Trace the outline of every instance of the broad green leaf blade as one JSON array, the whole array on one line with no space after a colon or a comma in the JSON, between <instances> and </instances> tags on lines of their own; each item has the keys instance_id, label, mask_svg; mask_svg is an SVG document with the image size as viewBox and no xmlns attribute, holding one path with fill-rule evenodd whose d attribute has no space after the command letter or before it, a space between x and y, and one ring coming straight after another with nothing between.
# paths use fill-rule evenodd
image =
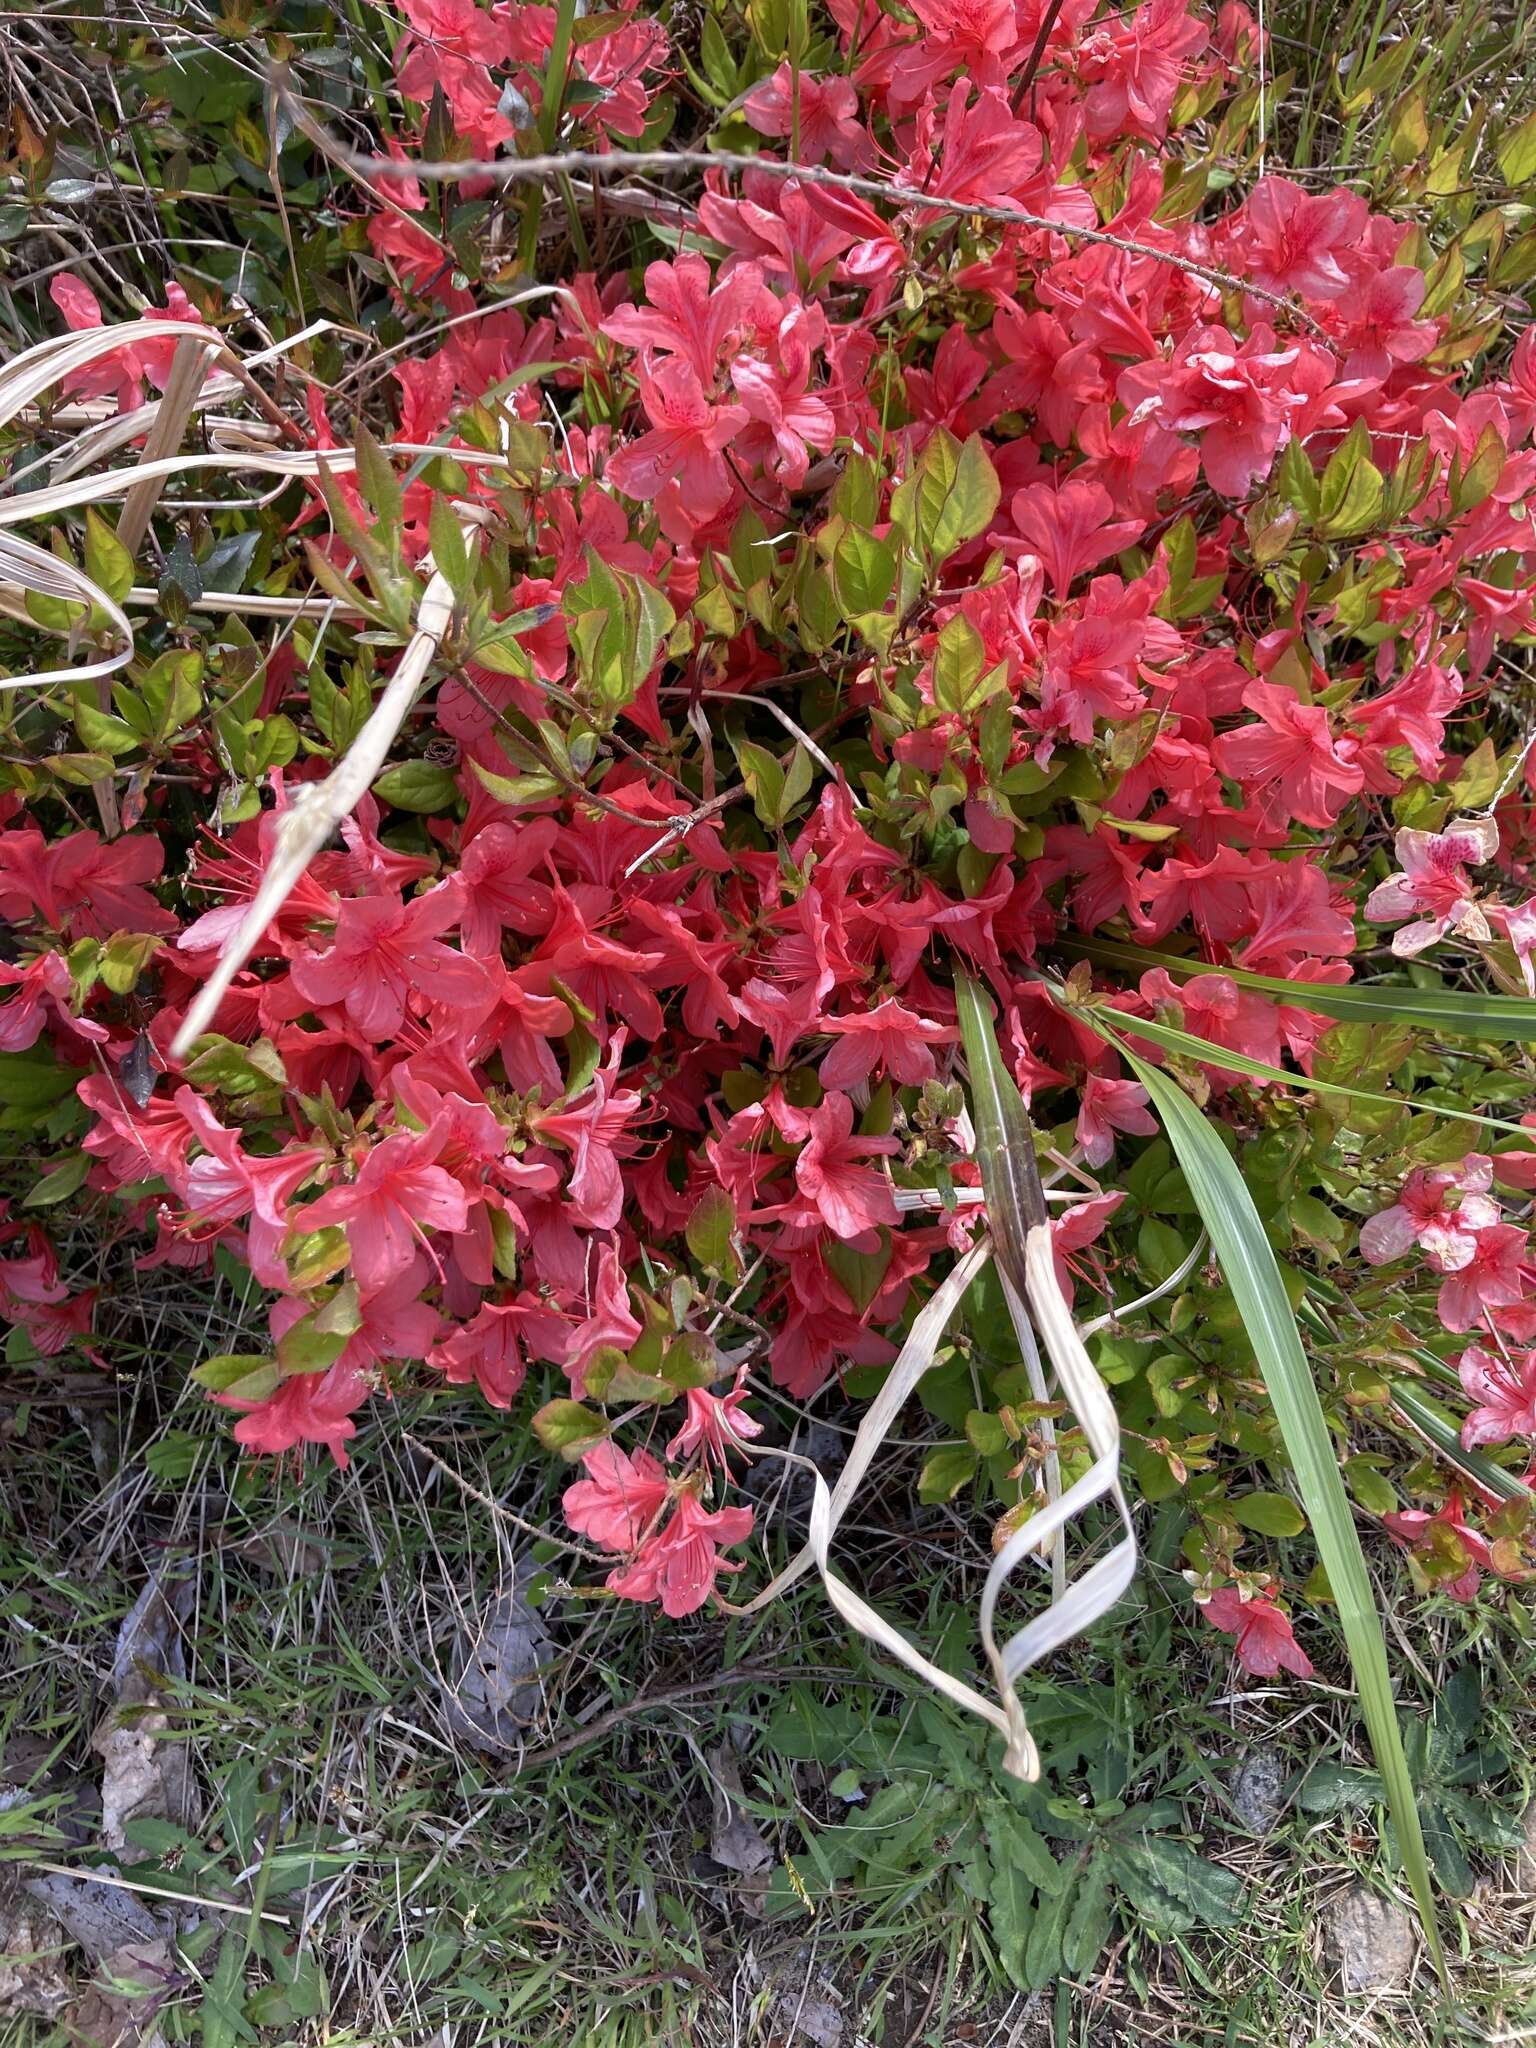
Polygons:
<instances>
[{"instance_id":1,"label":"broad green leaf blade","mask_svg":"<svg viewBox=\"0 0 1536 2048\"><path fill-rule=\"evenodd\" d=\"M1475 1112L1417 1100L1410 1096L1384 1094L1285 1070L1153 1018L1134 1018L1108 1008L1089 1012L1109 1027L1109 1036L1124 1034L1148 1041L1168 1051L1226 1071L1302 1090L1482 1126L1530 1139L1531 1127Z\"/></svg>"},{"instance_id":2,"label":"broad green leaf blade","mask_svg":"<svg viewBox=\"0 0 1536 2048\"><path fill-rule=\"evenodd\" d=\"M1472 1039L1536 1042L1536 1000L1521 996L1456 990L1293 981L1105 941L1070 942L1064 949L1096 963L1132 968L1138 973L1161 967L1174 976L1225 975L1239 987L1267 994L1342 1021L1376 1023L1400 1022Z\"/></svg>"},{"instance_id":3,"label":"broad green leaf blade","mask_svg":"<svg viewBox=\"0 0 1536 2048\"><path fill-rule=\"evenodd\" d=\"M1211 1126L1169 1075L1139 1059L1122 1045L1121 1049L1154 1103L1238 1306L1283 1436L1345 1635L1364 1718L1408 1878L1437 1970L1444 1982L1445 1968L1434 1911L1434 1896L1414 1791L1399 1732L1380 1622L1338 1460L1277 1263L1240 1171Z\"/></svg>"},{"instance_id":4,"label":"broad green leaf blade","mask_svg":"<svg viewBox=\"0 0 1536 2048\"><path fill-rule=\"evenodd\" d=\"M1016 1084L1004 1063L986 996L965 973L955 972L957 1012L969 1070L976 1145L975 1154L982 1181L995 1256L1021 1300L1025 1294L1025 1244L1029 1230L1048 1220L1039 1181L1031 1125Z\"/></svg>"}]
</instances>

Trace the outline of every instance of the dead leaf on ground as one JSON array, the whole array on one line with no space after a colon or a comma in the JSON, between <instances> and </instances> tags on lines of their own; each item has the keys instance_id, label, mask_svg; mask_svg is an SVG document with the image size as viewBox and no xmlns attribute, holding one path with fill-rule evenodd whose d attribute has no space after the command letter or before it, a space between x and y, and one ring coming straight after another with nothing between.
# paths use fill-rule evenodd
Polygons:
<instances>
[{"instance_id":1,"label":"dead leaf on ground","mask_svg":"<svg viewBox=\"0 0 1536 2048\"><path fill-rule=\"evenodd\" d=\"M171 1724L160 1706L163 1695L158 1680L185 1677L182 1628L194 1604L195 1588L184 1570L168 1565L155 1572L119 1632L113 1667L116 1702L96 1729L91 1745L103 1759L102 1802L102 1845L117 1851L125 1846L124 1824L133 1817L160 1817L184 1826L195 1817L190 1754L185 1744L162 1739Z\"/></svg>"},{"instance_id":2,"label":"dead leaf on ground","mask_svg":"<svg viewBox=\"0 0 1536 2048\"><path fill-rule=\"evenodd\" d=\"M715 1863L744 1877L753 1877L774 1861L774 1853L744 1805L744 1789L738 1765L723 1747L705 1753L711 1781L713 1807L709 1854Z\"/></svg>"},{"instance_id":3,"label":"dead leaf on ground","mask_svg":"<svg viewBox=\"0 0 1536 2048\"><path fill-rule=\"evenodd\" d=\"M529 1729L540 1716L544 1695L540 1672L551 1660L551 1639L540 1617L514 1585L503 1590L483 1615L460 1630L447 1673L442 1675L444 1716L452 1732L480 1748L514 1757L521 1752Z\"/></svg>"},{"instance_id":4,"label":"dead leaf on ground","mask_svg":"<svg viewBox=\"0 0 1536 2048\"><path fill-rule=\"evenodd\" d=\"M26 1879L15 1895L0 1906L0 2016L58 2020L65 2038L83 2048L154 2048L161 2038L154 2018L167 1997L187 1981L170 1948L170 1923L130 1891L83 1874L80 1878L41 1872ZM82 1983L64 1966L68 1953L79 1949L93 1969Z\"/></svg>"},{"instance_id":5,"label":"dead leaf on ground","mask_svg":"<svg viewBox=\"0 0 1536 2048\"><path fill-rule=\"evenodd\" d=\"M81 2048L155 2048L162 2040L156 2016L168 1997L188 1980L175 1961L168 1943L163 1940L130 1944L101 1960L91 1981L84 1987L63 2021L67 2036Z\"/></svg>"},{"instance_id":6,"label":"dead leaf on ground","mask_svg":"<svg viewBox=\"0 0 1536 2048\"><path fill-rule=\"evenodd\" d=\"M300 1526L288 1517L279 1517L236 1546L236 1554L287 1580L313 1576L323 1570L328 1560L327 1552L321 1545L305 1536Z\"/></svg>"}]
</instances>

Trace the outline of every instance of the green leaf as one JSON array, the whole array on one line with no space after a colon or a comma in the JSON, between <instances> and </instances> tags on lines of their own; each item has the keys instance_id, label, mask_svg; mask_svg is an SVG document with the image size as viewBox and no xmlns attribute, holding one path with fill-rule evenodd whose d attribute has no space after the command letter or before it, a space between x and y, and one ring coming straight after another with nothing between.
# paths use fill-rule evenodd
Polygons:
<instances>
[{"instance_id":1,"label":"green leaf","mask_svg":"<svg viewBox=\"0 0 1536 2048\"><path fill-rule=\"evenodd\" d=\"M1354 536L1367 530L1377 519L1386 494L1383 477L1370 460L1370 436L1363 420L1358 420L1325 467L1321 484L1318 531L1330 539Z\"/></svg>"},{"instance_id":2,"label":"green leaf","mask_svg":"<svg viewBox=\"0 0 1536 2048\"><path fill-rule=\"evenodd\" d=\"M1497 150L1499 169L1510 186L1521 186L1536 174L1536 113L1532 113L1500 140Z\"/></svg>"},{"instance_id":3,"label":"green leaf","mask_svg":"<svg viewBox=\"0 0 1536 2048\"><path fill-rule=\"evenodd\" d=\"M588 575L579 583L566 586L562 604L580 676L592 700L606 715L614 716L632 701L648 677L665 638L677 621L674 611L659 589L625 571L609 568L593 548L587 548Z\"/></svg>"},{"instance_id":4,"label":"green leaf","mask_svg":"<svg viewBox=\"0 0 1536 2048\"><path fill-rule=\"evenodd\" d=\"M84 565L86 573L115 603L121 604L132 586L134 569L133 558L118 539L115 532L95 507L88 507L86 514Z\"/></svg>"},{"instance_id":5,"label":"green leaf","mask_svg":"<svg viewBox=\"0 0 1536 2048\"><path fill-rule=\"evenodd\" d=\"M469 593L472 571L464 534L446 499L434 494L429 515L429 535L434 566L447 582L457 602L463 605Z\"/></svg>"},{"instance_id":6,"label":"green leaf","mask_svg":"<svg viewBox=\"0 0 1536 2048\"><path fill-rule=\"evenodd\" d=\"M741 739L734 742L734 749L745 786L761 823L771 829L776 825L782 805L784 789L784 773L774 755L766 748L754 742Z\"/></svg>"},{"instance_id":7,"label":"green leaf","mask_svg":"<svg viewBox=\"0 0 1536 2048\"><path fill-rule=\"evenodd\" d=\"M568 1462L576 1462L585 1451L607 1435L607 1425L601 1415L572 1399L557 1399L545 1404L533 1417L533 1428L538 1439L545 1449L556 1453Z\"/></svg>"},{"instance_id":8,"label":"green leaf","mask_svg":"<svg viewBox=\"0 0 1536 2048\"><path fill-rule=\"evenodd\" d=\"M325 1371L336 1361L348 1342L348 1333L322 1328L319 1312L311 1312L292 1325L277 1342L278 1361L286 1374L310 1374Z\"/></svg>"},{"instance_id":9,"label":"green leaf","mask_svg":"<svg viewBox=\"0 0 1536 2048\"><path fill-rule=\"evenodd\" d=\"M377 440L360 420L355 427L356 477L360 494L375 515L375 529L393 559L397 559L403 510L403 494L399 479L388 457Z\"/></svg>"},{"instance_id":10,"label":"green leaf","mask_svg":"<svg viewBox=\"0 0 1536 2048\"><path fill-rule=\"evenodd\" d=\"M893 522L939 566L961 545L984 532L999 502L1001 488L997 473L979 436L972 436L963 446L945 428L938 428L925 444L912 476L896 491L891 508Z\"/></svg>"},{"instance_id":11,"label":"green leaf","mask_svg":"<svg viewBox=\"0 0 1536 2048\"><path fill-rule=\"evenodd\" d=\"M1274 1493L1252 1493L1233 1498L1228 1503L1235 1518L1241 1527L1254 1533L1280 1538L1293 1537L1302 1533L1306 1526L1306 1519L1295 1502L1285 1495Z\"/></svg>"},{"instance_id":12,"label":"green leaf","mask_svg":"<svg viewBox=\"0 0 1536 2048\"><path fill-rule=\"evenodd\" d=\"M1384 1790L1381 1778L1377 1774L1329 1762L1314 1766L1297 1793L1297 1804L1306 1812L1328 1814L1359 1810L1382 1799Z\"/></svg>"},{"instance_id":13,"label":"green leaf","mask_svg":"<svg viewBox=\"0 0 1536 2048\"><path fill-rule=\"evenodd\" d=\"M1444 1981L1445 1967L1434 1915L1434 1895L1420 1823L1397 1720L1381 1625L1339 1463L1279 1268L1241 1171L1210 1125L1170 1076L1127 1051L1128 1059L1165 1128L1236 1302L1275 1413L1342 1625L1371 1746L1384 1782L1403 1862L1437 1970Z\"/></svg>"},{"instance_id":14,"label":"green leaf","mask_svg":"<svg viewBox=\"0 0 1536 2048\"><path fill-rule=\"evenodd\" d=\"M974 1450L984 1458L1000 1455L1007 1450L1009 1441L1006 1430L1000 1418L989 1411L972 1410L967 1413L964 1426L967 1438Z\"/></svg>"},{"instance_id":15,"label":"green leaf","mask_svg":"<svg viewBox=\"0 0 1536 2048\"><path fill-rule=\"evenodd\" d=\"M100 709L82 694L76 697L73 710L73 722L83 744L93 752L114 757L131 751L140 746L141 738L126 721Z\"/></svg>"},{"instance_id":16,"label":"green leaf","mask_svg":"<svg viewBox=\"0 0 1536 2048\"><path fill-rule=\"evenodd\" d=\"M145 674L138 686L151 721L150 736L160 740L168 739L196 718L202 707L203 657L195 651L163 654Z\"/></svg>"},{"instance_id":17,"label":"green leaf","mask_svg":"<svg viewBox=\"0 0 1536 2048\"><path fill-rule=\"evenodd\" d=\"M932 1453L923 1465L918 1482L918 1497L923 1504L934 1505L949 1501L975 1477L979 1462L976 1453L968 1446L948 1446Z\"/></svg>"},{"instance_id":18,"label":"green leaf","mask_svg":"<svg viewBox=\"0 0 1536 2048\"><path fill-rule=\"evenodd\" d=\"M24 1198L25 1206L32 1207L50 1206L67 1199L76 1193L85 1181L91 1163L90 1156L81 1151L66 1159L43 1176Z\"/></svg>"},{"instance_id":19,"label":"green leaf","mask_svg":"<svg viewBox=\"0 0 1536 2048\"><path fill-rule=\"evenodd\" d=\"M0 1103L7 1109L40 1115L74 1090L81 1077L79 1070L62 1065L49 1056L30 1053L0 1053Z\"/></svg>"},{"instance_id":20,"label":"green leaf","mask_svg":"<svg viewBox=\"0 0 1536 2048\"><path fill-rule=\"evenodd\" d=\"M883 610L894 588L897 570L896 550L887 542L858 529L849 529L839 539L830 562L833 590L844 618L852 621Z\"/></svg>"},{"instance_id":21,"label":"green leaf","mask_svg":"<svg viewBox=\"0 0 1536 2048\"><path fill-rule=\"evenodd\" d=\"M1244 1894L1241 1882L1233 1873L1196 1854L1188 1845L1172 1837L1148 1833L1135 1840L1114 1842L1108 1853L1114 1877L1126 1900L1154 1932L1172 1936L1196 1927L1231 1927L1241 1918Z\"/></svg>"},{"instance_id":22,"label":"green leaf","mask_svg":"<svg viewBox=\"0 0 1536 2048\"><path fill-rule=\"evenodd\" d=\"M986 1831L994 1863L1000 1869L1005 1866L1023 1872L1032 1887L1048 1895L1055 1895L1064 1889L1069 1876L1045 1841L1026 1818L1007 1807L998 1806L987 1810Z\"/></svg>"},{"instance_id":23,"label":"green leaf","mask_svg":"<svg viewBox=\"0 0 1536 2048\"><path fill-rule=\"evenodd\" d=\"M689 1250L706 1271L736 1277L741 1269L732 1242L737 1220L734 1202L724 1187L714 1186L706 1190L691 1213L685 1228L685 1239Z\"/></svg>"},{"instance_id":24,"label":"green leaf","mask_svg":"<svg viewBox=\"0 0 1536 2048\"><path fill-rule=\"evenodd\" d=\"M472 759L470 765L478 780L498 802L517 808L544 801L560 794L563 786L559 778L553 772L537 771L506 778L488 769L477 759Z\"/></svg>"},{"instance_id":25,"label":"green leaf","mask_svg":"<svg viewBox=\"0 0 1536 2048\"><path fill-rule=\"evenodd\" d=\"M1062 1946L1063 1969L1071 1977L1082 1978L1093 1968L1110 1935L1112 1912L1110 1873L1107 1858L1095 1855L1079 1885L1066 1926Z\"/></svg>"},{"instance_id":26,"label":"green leaf","mask_svg":"<svg viewBox=\"0 0 1536 2048\"><path fill-rule=\"evenodd\" d=\"M393 765L382 772L372 786L374 794L399 810L419 814L432 814L448 809L455 801L459 793L454 772L445 765L427 760L414 760Z\"/></svg>"},{"instance_id":27,"label":"green leaf","mask_svg":"<svg viewBox=\"0 0 1536 2048\"><path fill-rule=\"evenodd\" d=\"M274 1361L266 1356L253 1354L222 1354L208 1359L192 1371L191 1378L213 1393L233 1393L241 1400L259 1401L268 1397L281 1382L282 1374Z\"/></svg>"}]
</instances>

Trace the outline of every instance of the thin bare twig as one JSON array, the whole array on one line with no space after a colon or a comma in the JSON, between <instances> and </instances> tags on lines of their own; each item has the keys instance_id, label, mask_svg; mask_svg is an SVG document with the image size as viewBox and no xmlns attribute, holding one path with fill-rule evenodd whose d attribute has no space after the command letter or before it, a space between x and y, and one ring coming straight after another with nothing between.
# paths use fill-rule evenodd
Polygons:
<instances>
[{"instance_id":1,"label":"thin bare twig","mask_svg":"<svg viewBox=\"0 0 1536 2048\"><path fill-rule=\"evenodd\" d=\"M1223 290L1255 298L1303 323L1330 347L1334 346L1316 320L1294 299L1165 248L1017 208L952 197L816 165L733 152L697 150L615 150L604 153L576 150L517 158L404 161L347 153L348 167L376 178L416 179L431 183L454 183L469 179L488 179L500 184L555 180L577 171L593 178L630 172L656 174L667 169L714 170L735 175L750 171L846 191L895 205L1031 228L1166 263Z\"/></svg>"},{"instance_id":2,"label":"thin bare twig","mask_svg":"<svg viewBox=\"0 0 1536 2048\"><path fill-rule=\"evenodd\" d=\"M445 1476L468 1497L484 1507L498 1519L516 1528L523 1534L592 1563L611 1566L614 1561L612 1557L556 1536L512 1511L473 1485L449 1463L409 1432L402 1432L403 1441Z\"/></svg>"}]
</instances>

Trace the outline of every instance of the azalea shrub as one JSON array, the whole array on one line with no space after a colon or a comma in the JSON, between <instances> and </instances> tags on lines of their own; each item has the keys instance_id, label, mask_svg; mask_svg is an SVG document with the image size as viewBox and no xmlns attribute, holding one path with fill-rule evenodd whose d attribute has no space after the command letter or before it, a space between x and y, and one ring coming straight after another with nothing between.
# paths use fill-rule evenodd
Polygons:
<instances>
[{"instance_id":1,"label":"azalea shrub","mask_svg":"<svg viewBox=\"0 0 1536 2048\"><path fill-rule=\"evenodd\" d=\"M1536 1133L1519 1135L1531 1072L1518 1044L1447 1041L1412 1018L1333 1022L1307 990L1437 983L1528 998L1536 982L1525 652L1536 635L1536 340L1506 346L1500 308L1532 268L1513 209L1460 197L1453 141L1424 136L1404 211L1262 166L1261 27L1243 4L756 0L680 18L477 0L407 0L371 144L286 116L279 143L297 178L336 179L321 255L346 259L351 325L252 373L270 442L319 456L277 481L174 479L140 548L100 508L54 516L50 538L114 605L148 582L131 659L107 681L8 689L0 770L0 1097L27 1166L6 1216L0 1278L12 1363L115 1365L99 1302L49 1236L50 1205L71 1204L124 1262L197 1280L231 1258L263 1291L268 1341L194 1368L250 1454L347 1460L363 1409L411 1391L522 1414L568 1474L564 1521L606 1560L609 1592L688 1616L756 1570L745 1460L792 1408L871 1396L918 1308L982 1229L952 978L959 966L991 990L1004 1054L1035 1118L1061 1277L1115 1398L1135 1489L1189 1506L1184 1560L1207 1623L1252 1673L1310 1673L1305 1613L1324 1600L1248 1338L1150 1104L1102 1023L1189 1089L1231 1146L1294 1289L1350 1491L1427 1590L1459 1598L1526 1573L1524 1473L1536 1427ZM977 1282L918 1396L936 1438L915 1490L1015 1530L1041 1499L1050 1420L1069 1476L1089 1459L1068 1415L1038 1400L991 1274ZM348 753L419 626L434 577L453 613L384 769L298 880L184 1058L171 1047L317 783ZM178 337L126 319L111 351L70 370L12 438L18 463L59 447L82 407L120 423L173 383ZM39 588L4 635L13 678L112 649L113 619ZM149 319L211 325L254 351L247 306L200 273L169 277ZM43 302L59 333L112 320L84 279L58 271ZM662 179L607 175L613 150L651 152ZM518 166L563 151L547 185Z\"/></svg>"}]
</instances>

